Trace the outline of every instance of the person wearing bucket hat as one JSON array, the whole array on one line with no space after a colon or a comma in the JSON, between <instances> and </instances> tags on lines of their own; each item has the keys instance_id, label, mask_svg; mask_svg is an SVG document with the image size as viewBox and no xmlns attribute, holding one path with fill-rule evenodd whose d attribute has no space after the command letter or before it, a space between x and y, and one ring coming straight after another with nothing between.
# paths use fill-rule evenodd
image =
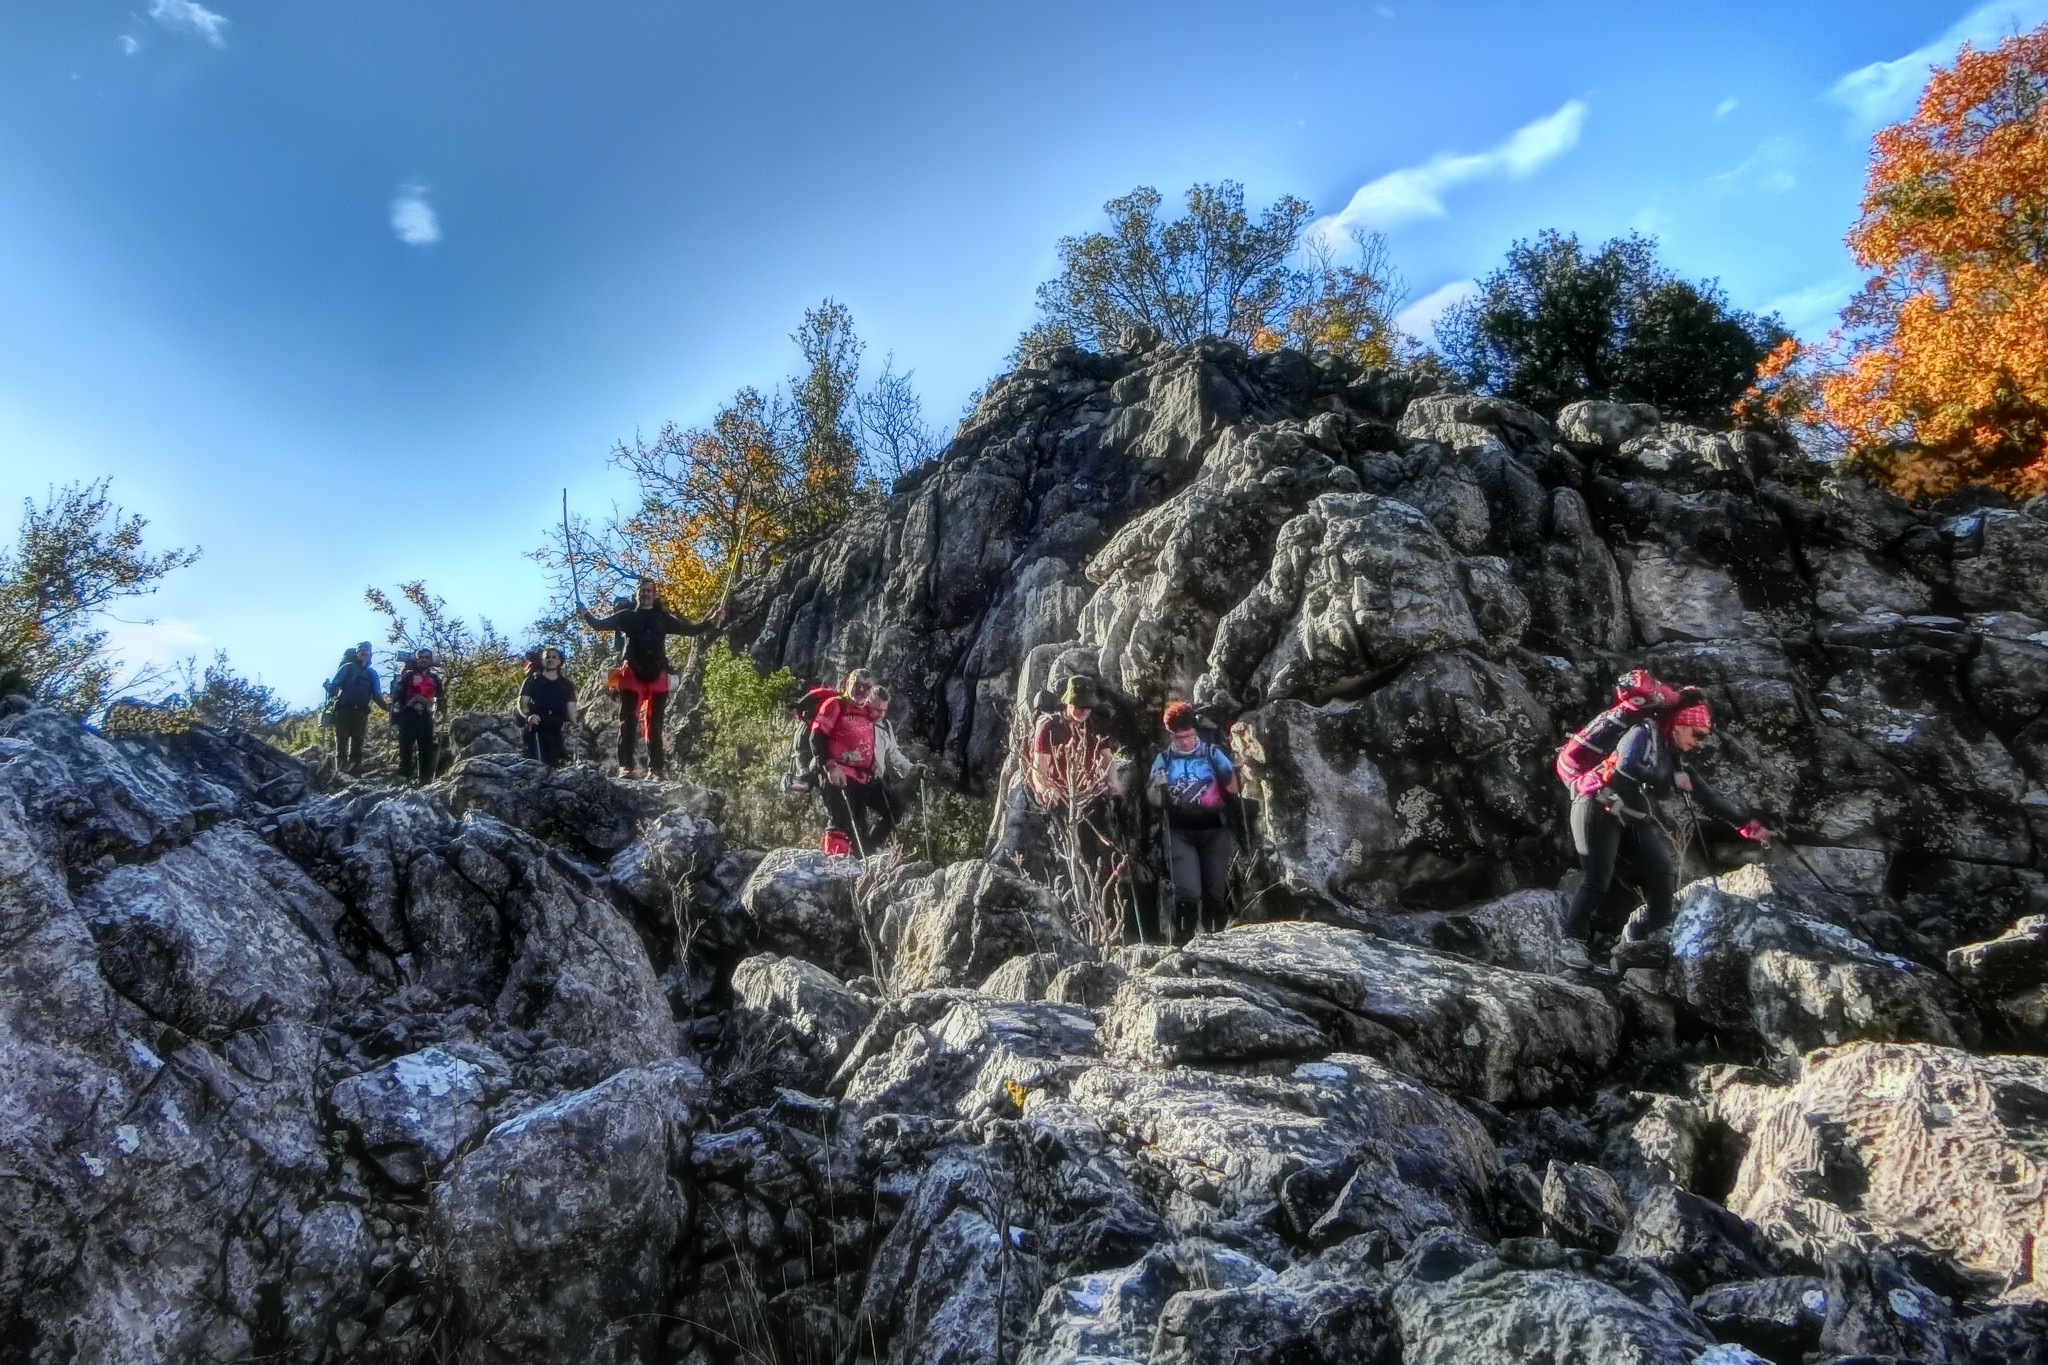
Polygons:
<instances>
[{"instance_id":1,"label":"person wearing bucket hat","mask_svg":"<svg viewBox=\"0 0 2048 1365\"><path fill-rule=\"evenodd\" d=\"M1580 858L1581 880L1564 917L1567 964L1586 965L1584 944L1593 914L1611 885L1621 858L1632 863L1646 905L1640 920L1633 920L1615 956L1618 966L1652 965L1669 951L1660 937L1672 919L1678 865L1657 802L1680 793L1713 817L1735 826L1742 838L1766 844L1775 836L1748 812L1709 785L1686 759L1709 734L1714 720L1705 696L1689 688L1666 714L1628 729L1598 770L1599 783L1572 801L1571 824L1574 846Z\"/></svg>"},{"instance_id":2,"label":"person wearing bucket hat","mask_svg":"<svg viewBox=\"0 0 2048 1365\"><path fill-rule=\"evenodd\" d=\"M1077 674L1067 679L1060 693L1061 708L1040 717L1034 728L1030 743L1031 774L1034 793L1043 793L1050 788L1053 754L1077 735L1084 735L1098 742L1104 740L1104 729L1095 721L1101 702L1097 681L1093 677Z\"/></svg>"}]
</instances>

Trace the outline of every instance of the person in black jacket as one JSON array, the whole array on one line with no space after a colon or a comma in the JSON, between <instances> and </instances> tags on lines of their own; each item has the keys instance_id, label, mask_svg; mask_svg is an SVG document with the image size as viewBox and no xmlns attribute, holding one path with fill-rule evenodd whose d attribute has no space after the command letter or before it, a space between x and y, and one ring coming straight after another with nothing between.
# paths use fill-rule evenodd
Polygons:
<instances>
[{"instance_id":1,"label":"person in black jacket","mask_svg":"<svg viewBox=\"0 0 2048 1365\"><path fill-rule=\"evenodd\" d=\"M697 635L716 627L721 618L720 612L697 622L673 615L661 604L654 582L644 579L639 583L633 608L600 618L579 606L578 615L592 630L614 630L625 636L625 661L613 674L621 705L618 763L619 777L635 777L635 729L646 739L649 774L659 780L665 772L663 725L670 687L666 640L671 635Z\"/></svg>"},{"instance_id":2,"label":"person in black jacket","mask_svg":"<svg viewBox=\"0 0 2048 1365\"><path fill-rule=\"evenodd\" d=\"M372 645L366 640L344 655L339 670L325 685L333 711L336 765L339 770L355 776L360 770L371 705L388 705L377 672L371 665Z\"/></svg>"},{"instance_id":3,"label":"person in black jacket","mask_svg":"<svg viewBox=\"0 0 2048 1365\"><path fill-rule=\"evenodd\" d=\"M1704 739L1712 723L1707 702L1694 696L1661 719L1643 722L1627 731L1602 766L1607 780L1591 794L1575 797L1570 811L1573 842L1581 860L1581 880L1563 923L1569 965L1585 966L1584 942L1593 914L1613 881L1619 856L1626 854L1633 863L1646 905L1639 930L1635 924L1615 955L1620 965L1649 965L1662 955L1661 945L1651 939L1672 920L1677 874L1673 851L1657 806L1658 798L1683 792L1711 816L1737 827L1741 837L1768 844L1774 834L1738 805L1713 788L1686 764L1685 755Z\"/></svg>"},{"instance_id":4,"label":"person in black jacket","mask_svg":"<svg viewBox=\"0 0 2048 1365\"><path fill-rule=\"evenodd\" d=\"M519 695L518 709L525 718L528 754L554 768L568 761L562 728L574 718L575 688L562 670L564 659L560 650L551 646L540 651L538 669L526 676Z\"/></svg>"},{"instance_id":5,"label":"person in black jacket","mask_svg":"<svg viewBox=\"0 0 2048 1365\"><path fill-rule=\"evenodd\" d=\"M433 650L421 647L405 664L392 689L393 719L398 728L400 780L419 785L432 781L436 774L435 719L447 715L446 689L434 666Z\"/></svg>"}]
</instances>

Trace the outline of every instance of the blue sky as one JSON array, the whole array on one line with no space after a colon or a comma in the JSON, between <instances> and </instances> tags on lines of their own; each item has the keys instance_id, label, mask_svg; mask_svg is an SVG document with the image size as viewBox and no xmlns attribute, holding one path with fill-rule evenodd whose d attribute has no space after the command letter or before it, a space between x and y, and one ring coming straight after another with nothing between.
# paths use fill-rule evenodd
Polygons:
<instances>
[{"instance_id":1,"label":"blue sky","mask_svg":"<svg viewBox=\"0 0 2048 1365\"><path fill-rule=\"evenodd\" d=\"M1387 231L1421 325L1518 238L1554 226L1595 240L1634 229L1657 234L1667 263L1817 334L1857 281L1840 239L1855 214L1871 129L1906 112L1930 61L2048 19L2048 3L1429 4L768 4L350 0L8 0L0 30L0 518L50 483L106 475L163 544L203 545L205 556L117 629L131 663L226 648L238 666L305 702L344 644L372 632L362 589L422 576L461 610L519 630L545 595L540 570L521 554L542 541L565 485L579 509L598 513L626 491L604 460L612 441L666 420L701 421L740 384L772 382L795 365L788 331L824 295L847 303L875 361L892 351L947 427L1024 330L1059 237L1097 225L1101 202L1132 187L1237 178L1256 202L1293 192L1331 219Z\"/></svg>"}]
</instances>

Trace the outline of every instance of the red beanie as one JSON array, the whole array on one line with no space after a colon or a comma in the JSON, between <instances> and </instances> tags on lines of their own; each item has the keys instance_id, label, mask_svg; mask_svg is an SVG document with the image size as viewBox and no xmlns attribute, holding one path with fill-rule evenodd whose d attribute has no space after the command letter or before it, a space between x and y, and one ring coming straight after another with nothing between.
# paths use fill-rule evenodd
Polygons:
<instances>
[{"instance_id":1,"label":"red beanie","mask_svg":"<svg viewBox=\"0 0 2048 1365\"><path fill-rule=\"evenodd\" d=\"M1711 716L1708 706L1703 702L1695 702L1677 710L1670 715L1663 726L1667 734L1676 727L1684 726L1704 730L1711 729Z\"/></svg>"}]
</instances>

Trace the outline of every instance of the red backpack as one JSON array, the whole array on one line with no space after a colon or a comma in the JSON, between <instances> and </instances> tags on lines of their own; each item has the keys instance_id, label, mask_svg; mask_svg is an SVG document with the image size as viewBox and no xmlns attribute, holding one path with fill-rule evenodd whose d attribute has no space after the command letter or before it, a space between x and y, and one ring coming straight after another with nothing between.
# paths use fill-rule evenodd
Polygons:
<instances>
[{"instance_id":1,"label":"red backpack","mask_svg":"<svg viewBox=\"0 0 2048 1365\"><path fill-rule=\"evenodd\" d=\"M1646 718L1670 709L1681 701L1678 691L1643 669L1637 668L1623 674L1614 688L1615 704L1569 735L1556 754L1553 770L1575 795L1589 795L1608 780L1606 762L1625 732Z\"/></svg>"}]
</instances>

